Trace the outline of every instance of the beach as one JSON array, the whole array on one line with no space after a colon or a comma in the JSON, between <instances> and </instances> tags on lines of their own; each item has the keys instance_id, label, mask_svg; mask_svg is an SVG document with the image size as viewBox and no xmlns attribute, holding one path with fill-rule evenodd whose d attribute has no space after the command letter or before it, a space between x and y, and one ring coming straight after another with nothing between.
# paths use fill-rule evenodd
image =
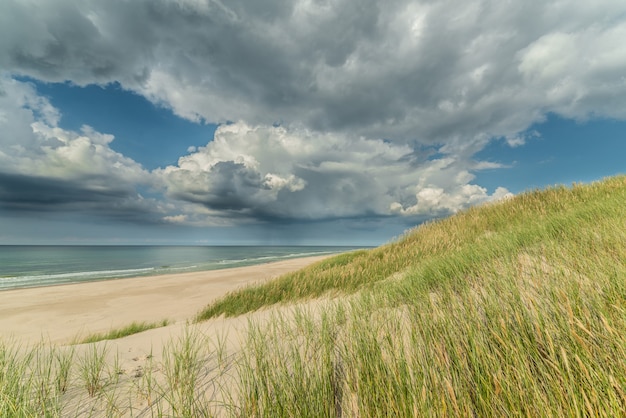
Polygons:
<instances>
[{"instance_id":1,"label":"beach","mask_svg":"<svg viewBox=\"0 0 626 418\"><path fill-rule=\"evenodd\" d=\"M37 354L25 363L38 373L48 357L72 358L71 385L61 398L64 414L79 417L110 417L114 407L116 416L152 416L154 411L150 393L158 393L157 403L168 410L168 369L168 362L186 341L193 341L194 356L198 356L203 374L195 384L210 386L218 358L224 371L231 369L245 342L250 320L264 322L272 316L272 309L232 318L221 317L195 324L192 319L208 304L229 292L251 284L264 282L286 273L300 269L330 256L320 255L227 269L192 272L0 291L0 351L17 349L18 357L27 359L33 348ZM159 322L165 319L169 321L168 325L117 339L84 344L79 342L87 336L125 327L135 321ZM95 353L102 353L105 368L98 378L98 396L86 395L83 371L87 360L95 358ZM233 401L237 388L229 377L218 392L207 394L207 405L222 402L225 393ZM225 415L226 409L217 407L218 415ZM216 356L217 345L223 355ZM291 308L279 306L280 311Z\"/></svg>"},{"instance_id":2,"label":"beach","mask_svg":"<svg viewBox=\"0 0 626 418\"><path fill-rule=\"evenodd\" d=\"M0 338L13 339L30 343L35 343L43 340L58 344L67 344L83 336L125 326L134 321L156 322L166 319L175 325L189 321L207 304L233 290L252 283L261 282L304 267L329 256L325 255L285 260L271 263L227 269L152 276L33 288L9 290L0 292Z\"/></svg>"}]
</instances>

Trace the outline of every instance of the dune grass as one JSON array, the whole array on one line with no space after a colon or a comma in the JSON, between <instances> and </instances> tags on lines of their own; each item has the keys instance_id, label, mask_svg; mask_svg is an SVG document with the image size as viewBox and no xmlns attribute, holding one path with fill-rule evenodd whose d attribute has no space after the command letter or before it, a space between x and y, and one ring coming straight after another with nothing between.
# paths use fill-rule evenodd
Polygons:
<instances>
[{"instance_id":1,"label":"dune grass","mask_svg":"<svg viewBox=\"0 0 626 418\"><path fill-rule=\"evenodd\" d=\"M43 343L30 347L23 346L16 341L0 341L0 417L55 417L60 416L62 395L68 390L70 368L75 359L73 350L61 350Z\"/></svg>"},{"instance_id":2,"label":"dune grass","mask_svg":"<svg viewBox=\"0 0 626 418\"><path fill-rule=\"evenodd\" d=\"M92 343L105 340L111 340L121 338L149 330L169 325L170 321L168 319L164 319L159 322L133 322L126 326L117 329L113 329L105 333L94 333L82 338L77 341L78 344Z\"/></svg>"},{"instance_id":3,"label":"dune grass","mask_svg":"<svg viewBox=\"0 0 626 418\"><path fill-rule=\"evenodd\" d=\"M0 416L9 418L36 417L120 417L124 416L151 417L212 417L228 406L221 398L232 399L231 389L218 383L229 379L230 361L224 354L223 341L211 339L189 325L178 339L174 339L164 346L161 361L153 361L152 354L148 357L144 367L131 371L120 370L119 356L114 351L114 345L107 342L77 346L59 347L44 343L33 346L25 346L16 341L0 341Z\"/></svg>"},{"instance_id":4,"label":"dune grass","mask_svg":"<svg viewBox=\"0 0 626 418\"><path fill-rule=\"evenodd\" d=\"M501 203L475 208L444 220L419 227L396 243L371 251L343 255L268 284L232 294L210 306L204 315L232 314L277 302L354 293L351 298L336 298L336 306L289 321L277 316L270 324L251 331L239 372L244 416L621 416L626 408L626 204L626 177L620 176L589 185L530 192Z\"/></svg>"},{"instance_id":5,"label":"dune grass","mask_svg":"<svg viewBox=\"0 0 626 418\"><path fill-rule=\"evenodd\" d=\"M626 406L626 176L619 176L596 183L529 192L502 202L473 208L446 219L422 225L391 244L372 250L343 254L261 286L247 287L212 304L195 319L249 312L273 305L319 298L320 304L273 311L270 321L252 322L240 353L226 358L222 346L191 333L165 348L162 363L155 366L162 380L148 368L136 379L137 395L148 401L139 411L121 401L132 396L109 389L111 379L84 370L101 371L99 362L72 369L79 378L68 378L68 353L62 359L50 351L24 350L16 345L0 344L0 416L64 416L72 412L65 400L80 390L88 406L106 398L105 411L141 416L212 416L288 417L525 416L623 416Z\"/></svg>"},{"instance_id":6,"label":"dune grass","mask_svg":"<svg viewBox=\"0 0 626 418\"><path fill-rule=\"evenodd\" d=\"M328 259L296 272L285 275L266 284L247 287L229 294L208 306L196 316L197 322L221 315L236 316L278 303L284 303L330 295L350 294L405 271L418 269L422 271L421 284L449 282L454 277L463 276L463 271L520 252L525 248L564 236L571 240L584 239L588 245L609 239L595 224L598 219L609 224L608 228L623 227L626 176L619 176L589 185L574 185L571 189L561 186L541 191L532 191L500 203L475 207L449 218L419 226L395 242L372 250L351 252ZM580 237L576 236L577 231L585 235Z\"/></svg>"}]
</instances>

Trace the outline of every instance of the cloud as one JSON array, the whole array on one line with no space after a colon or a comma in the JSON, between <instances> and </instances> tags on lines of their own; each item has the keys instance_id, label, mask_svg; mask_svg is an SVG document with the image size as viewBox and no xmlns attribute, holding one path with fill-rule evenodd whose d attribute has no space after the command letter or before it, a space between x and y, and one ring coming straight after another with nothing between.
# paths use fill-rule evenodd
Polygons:
<instances>
[{"instance_id":1,"label":"cloud","mask_svg":"<svg viewBox=\"0 0 626 418\"><path fill-rule=\"evenodd\" d=\"M109 146L113 136L100 133L85 125L79 133L62 129L57 125L61 115L46 99L38 95L30 84L3 77L0 81L0 180L0 207L5 210L20 211L85 211L122 219L127 218L131 220L146 219L159 212L162 205L150 199L144 199L137 191L137 186L150 187L153 183L149 173L134 161L112 150Z\"/></svg>"},{"instance_id":2,"label":"cloud","mask_svg":"<svg viewBox=\"0 0 626 418\"><path fill-rule=\"evenodd\" d=\"M626 66L624 39L626 32L626 4L619 0L603 0L590 6L587 0L551 2L461 0L427 1L392 0L387 2L343 0L330 1L234 0L228 2L187 0L83 1L58 0L41 2L11 0L4 2L0 28L0 64L11 71L49 81L69 80L78 84L119 82L126 88L137 92L189 119L216 122L244 120L254 125L293 124L324 132L354 133L371 138L442 144L457 141L481 143L485 137L514 137L550 112L573 118L606 117L626 118L624 70Z\"/></svg>"},{"instance_id":3,"label":"cloud","mask_svg":"<svg viewBox=\"0 0 626 418\"><path fill-rule=\"evenodd\" d=\"M272 222L276 223L378 218L400 215L416 218L451 213L470 204L489 200L493 197L477 185L467 188L473 178L472 171L500 167L494 163L480 162L433 148L416 149L406 144L339 133L322 133L305 128L248 125L242 122L222 125L217 129L214 139L204 147L190 149L189 154L180 158L178 164L150 172L134 161L112 150L109 145L115 138L84 126L79 133L59 128L60 113L28 83L4 77L1 86L0 106L2 110L0 148L0 209L17 212L80 212L122 220L222 226L244 223ZM424 191L435 188L448 197L424 206ZM146 199L137 191L141 188L152 189L154 196Z\"/></svg>"},{"instance_id":4,"label":"cloud","mask_svg":"<svg viewBox=\"0 0 626 418\"><path fill-rule=\"evenodd\" d=\"M391 211L397 213L404 215L424 215L428 217L447 215L451 213L455 213L470 206L493 200L499 200L508 198L512 196L506 188L498 187L492 195L488 194L486 189L476 185L470 184L464 184L453 188L452 190L448 191L438 187L426 187L420 190L416 194L417 204L408 207L404 207L398 203L394 202L391 206Z\"/></svg>"},{"instance_id":5,"label":"cloud","mask_svg":"<svg viewBox=\"0 0 626 418\"><path fill-rule=\"evenodd\" d=\"M177 165L151 172L108 147L113 138L86 127L79 133L59 128L60 113L26 84L3 77L0 98L0 165L4 208L27 207L46 191L34 184L46 184L67 206L111 213L148 213L169 223L226 225L247 222L301 222L343 219L371 219L400 216L413 221L454 212L469 205L507 196L505 188L489 191L473 183L476 170L502 167L473 157L495 138L502 138L512 147L520 147L536 134L527 129L550 113L581 120L598 117L626 119L626 3L622 0L511 1L485 0L387 0L294 0L138 0L134 1L4 0L0 17L0 66L9 73L51 82L69 81L79 85L117 83L189 120L222 124L207 147L189 148ZM138 188L161 187L167 200L142 199ZM43 207L61 207L51 196ZM27 197L14 184L23 184Z\"/></svg>"},{"instance_id":6,"label":"cloud","mask_svg":"<svg viewBox=\"0 0 626 418\"><path fill-rule=\"evenodd\" d=\"M181 158L176 166L170 166L156 172L166 185L168 197L195 204L187 208L193 213L198 204L204 211L189 214L185 219L224 216L242 222L265 221L312 221L347 218L387 217L398 214L409 216L435 216L452 213L469 205L490 200L507 192L504 188L491 195L483 188L470 184L474 177L471 171L498 166L470 160L461 161L448 154L432 159L434 151L425 149L417 153L411 146L381 140L347 135L323 134L314 131L276 126L253 126L240 122L218 127L213 142ZM440 194L437 199L428 196L434 189Z\"/></svg>"}]
</instances>

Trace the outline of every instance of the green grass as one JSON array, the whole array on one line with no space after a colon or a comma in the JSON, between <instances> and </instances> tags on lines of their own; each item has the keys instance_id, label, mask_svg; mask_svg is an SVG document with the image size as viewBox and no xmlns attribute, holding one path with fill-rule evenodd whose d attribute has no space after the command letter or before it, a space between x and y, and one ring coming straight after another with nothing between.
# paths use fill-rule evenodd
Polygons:
<instances>
[{"instance_id":1,"label":"green grass","mask_svg":"<svg viewBox=\"0 0 626 418\"><path fill-rule=\"evenodd\" d=\"M61 399L68 387L70 365L74 360L74 350L61 350L42 343L32 347L23 346L15 341L0 341L0 416L5 417L56 417L61 415Z\"/></svg>"},{"instance_id":2,"label":"green grass","mask_svg":"<svg viewBox=\"0 0 626 418\"><path fill-rule=\"evenodd\" d=\"M90 397L94 397L104 386L103 377L103 373L106 366L106 362L105 358L108 350L106 344L99 346L95 344L92 344L82 358L80 358L79 363L80 374L85 388Z\"/></svg>"},{"instance_id":3,"label":"green grass","mask_svg":"<svg viewBox=\"0 0 626 418\"><path fill-rule=\"evenodd\" d=\"M450 282L455 277L463 277L464 271L516 253L527 247L564 236L575 239L576 232L596 230L595 220L600 220L612 227L622 227L625 212L623 203L626 195L625 176L620 176L589 185L576 185L569 189L561 186L546 190L529 192L504 202L473 208L455 216L420 226L407 234L396 242L368 251L358 251L339 255L262 285L252 286L231 293L208 306L196 316L197 322L221 315L236 316L275 304L310 299L325 295L333 296L353 293L396 275L411 270L420 270L423 284L432 283L436 285ZM589 246L595 241L607 240L608 236L590 237L586 234L584 238Z\"/></svg>"},{"instance_id":4,"label":"green grass","mask_svg":"<svg viewBox=\"0 0 626 418\"><path fill-rule=\"evenodd\" d=\"M130 324L121 328L111 330L106 333L97 333L89 335L87 337L80 339L77 343L81 344L98 342L99 341L116 339L143 332L148 330L166 326L170 324L169 320L165 319L159 322L133 322Z\"/></svg>"},{"instance_id":5,"label":"green grass","mask_svg":"<svg viewBox=\"0 0 626 418\"><path fill-rule=\"evenodd\" d=\"M427 416L621 416L626 408L626 238L626 177L620 176L589 185L529 192L508 201L472 209L446 219L418 227L397 242L372 251L347 254L269 283L230 294L207 308L198 318L235 314L286 301L305 300L323 295L335 296L336 306L292 321L279 317L251 332L239 372L244 415L255 416Z\"/></svg>"}]
</instances>

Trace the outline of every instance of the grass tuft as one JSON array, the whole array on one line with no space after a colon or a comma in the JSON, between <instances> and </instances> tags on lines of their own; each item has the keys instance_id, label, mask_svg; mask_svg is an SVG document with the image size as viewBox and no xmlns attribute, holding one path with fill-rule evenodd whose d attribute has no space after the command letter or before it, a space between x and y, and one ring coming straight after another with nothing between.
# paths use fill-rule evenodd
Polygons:
<instances>
[{"instance_id":1,"label":"grass tuft","mask_svg":"<svg viewBox=\"0 0 626 418\"><path fill-rule=\"evenodd\" d=\"M159 322L134 322L122 328L112 330L106 333L97 333L89 335L78 342L78 344L94 343L99 341L116 339L143 332L148 330L166 326L170 324L169 320L165 319Z\"/></svg>"}]
</instances>

